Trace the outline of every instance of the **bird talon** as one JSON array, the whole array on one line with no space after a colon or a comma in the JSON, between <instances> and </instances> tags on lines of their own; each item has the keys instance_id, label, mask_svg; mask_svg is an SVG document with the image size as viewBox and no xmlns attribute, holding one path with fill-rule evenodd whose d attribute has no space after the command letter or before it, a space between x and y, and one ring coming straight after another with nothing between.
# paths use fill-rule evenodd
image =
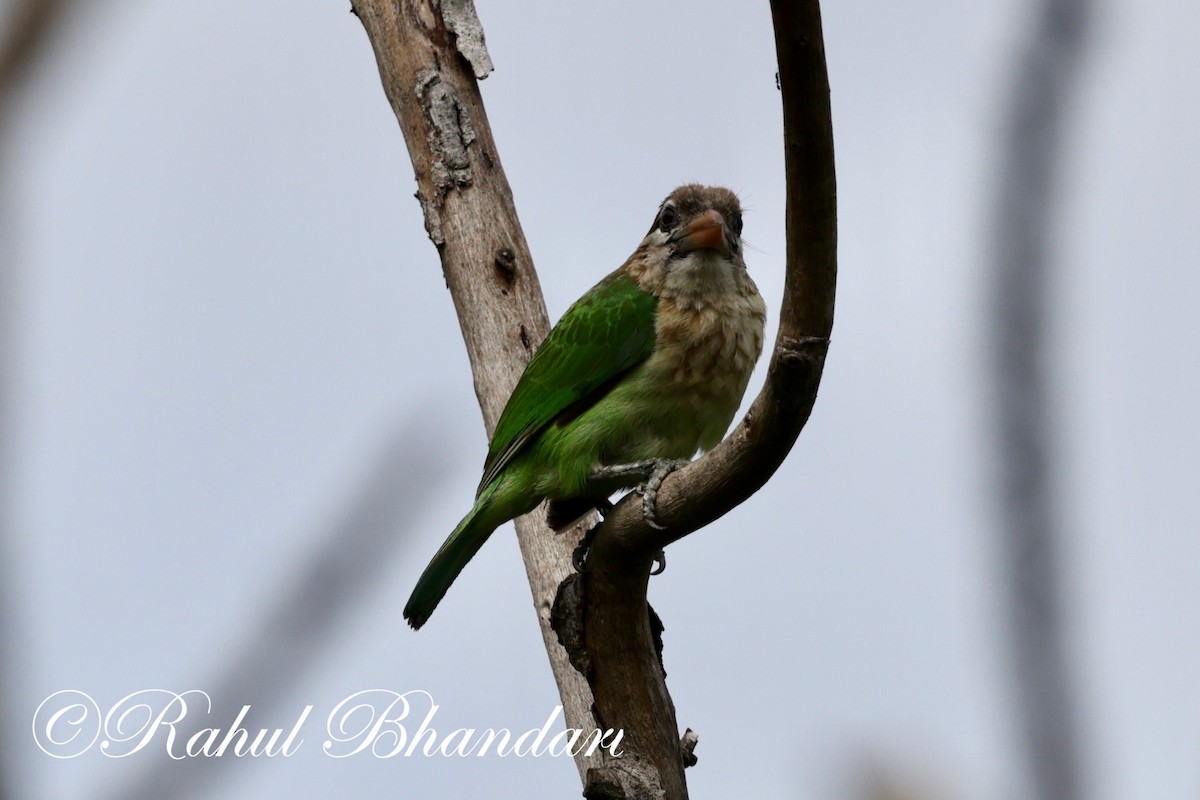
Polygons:
<instances>
[{"instance_id":1,"label":"bird talon","mask_svg":"<svg viewBox=\"0 0 1200 800\"><path fill-rule=\"evenodd\" d=\"M666 566L665 550L661 550L654 556L654 565L651 570L650 575L658 575L664 573Z\"/></svg>"},{"instance_id":2,"label":"bird talon","mask_svg":"<svg viewBox=\"0 0 1200 800\"><path fill-rule=\"evenodd\" d=\"M664 479L672 472L689 463L689 460L660 460L654 462L650 474L645 483L637 488L643 499L642 512L645 522L651 527L657 530L665 530L665 526L658 522L656 512L657 493Z\"/></svg>"},{"instance_id":3,"label":"bird talon","mask_svg":"<svg viewBox=\"0 0 1200 800\"><path fill-rule=\"evenodd\" d=\"M577 573L583 573L592 543L601 524L597 524L586 531L581 538L578 544L574 549L572 555L572 565ZM612 504L608 504L610 508Z\"/></svg>"},{"instance_id":4,"label":"bird talon","mask_svg":"<svg viewBox=\"0 0 1200 800\"><path fill-rule=\"evenodd\" d=\"M577 573L583 573L589 549L582 541L574 550L572 556L572 566Z\"/></svg>"},{"instance_id":5,"label":"bird talon","mask_svg":"<svg viewBox=\"0 0 1200 800\"><path fill-rule=\"evenodd\" d=\"M652 528L659 531L665 531L667 527L660 523L652 516L644 515L645 522Z\"/></svg>"}]
</instances>

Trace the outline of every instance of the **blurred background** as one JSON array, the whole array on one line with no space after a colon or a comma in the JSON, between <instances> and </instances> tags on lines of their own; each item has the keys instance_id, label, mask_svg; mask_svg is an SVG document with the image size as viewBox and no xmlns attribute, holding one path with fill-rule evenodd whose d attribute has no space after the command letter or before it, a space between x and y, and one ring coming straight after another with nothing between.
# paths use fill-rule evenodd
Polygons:
<instances>
[{"instance_id":1,"label":"blurred background","mask_svg":"<svg viewBox=\"0 0 1200 800\"><path fill-rule=\"evenodd\" d=\"M569 758L327 758L324 719L340 700L363 689L427 690L439 705L436 728L539 728L558 702L511 527L503 528L474 560L425 630L410 632L398 613L428 557L469 507L487 445L457 322L415 199L411 166L363 29L344 2L56 2L27 49L12 46L29 0L4 0L0 67L0 458L1 462L0 791L4 798L576 797L576 768ZM665 659L680 725L699 732L698 766L688 772L691 797L987 800L1036 796L1011 601L1021 584L1007 557L996 427L996 253L1003 252L1013 115L1044 18L1037 2L879 4L848 0L824 7L838 163L840 254L837 325L816 411L787 462L765 489L720 521L675 546L649 597L666 624ZM1093 6L1053 115L1051 189L1042 237L1044 322L1027 355L1043 366L1057 620L1052 626L1079 796L1107 800L1182 800L1200 795L1200 433L1195 422L1200 288L1200 5L1180 0L1108 0ZM687 180L728 185L744 198L749 266L775 316L783 277L783 166L773 38L767 4L478 2L496 72L481 87L553 319L635 248L665 193ZM63 688L86 692L104 708L139 689L207 690L218 727L250 703L247 727L288 728L305 705L315 706L294 757L170 761L159 746L125 759L48 757L30 736L38 703Z\"/></svg>"}]
</instances>

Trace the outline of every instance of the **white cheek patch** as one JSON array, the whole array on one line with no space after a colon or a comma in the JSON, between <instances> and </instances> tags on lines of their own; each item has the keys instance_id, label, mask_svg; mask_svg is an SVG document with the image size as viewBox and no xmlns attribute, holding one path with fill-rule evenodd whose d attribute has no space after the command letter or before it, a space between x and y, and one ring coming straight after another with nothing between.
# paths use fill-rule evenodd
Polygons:
<instances>
[{"instance_id":1,"label":"white cheek patch","mask_svg":"<svg viewBox=\"0 0 1200 800\"><path fill-rule=\"evenodd\" d=\"M669 238L669 234L656 227L643 240L642 245L659 246L665 245Z\"/></svg>"}]
</instances>

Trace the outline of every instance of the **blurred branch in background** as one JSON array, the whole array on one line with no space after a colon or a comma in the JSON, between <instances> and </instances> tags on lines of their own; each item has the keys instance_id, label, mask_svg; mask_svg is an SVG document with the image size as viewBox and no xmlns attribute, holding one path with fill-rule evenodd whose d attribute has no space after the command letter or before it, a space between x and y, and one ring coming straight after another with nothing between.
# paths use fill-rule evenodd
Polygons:
<instances>
[{"instance_id":1,"label":"blurred branch in background","mask_svg":"<svg viewBox=\"0 0 1200 800\"><path fill-rule=\"evenodd\" d=\"M992 390L998 440L1000 508L1007 600L1018 706L1031 796L1037 800L1077 800L1084 795L1076 712L1066 648L1066 628L1062 613L1061 529L1057 516L1052 433L1056 430L1048 382L1047 300L1051 283L1049 249L1054 227L1061 151L1071 95L1077 83L1091 8L1090 0L1041 0L1034 32L1014 71L1001 147L991 248L994 385Z\"/></svg>"},{"instance_id":2,"label":"blurred branch in background","mask_svg":"<svg viewBox=\"0 0 1200 800\"><path fill-rule=\"evenodd\" d=\"M244 703L267 712L284 700L354 603L377 585L405 538L402 532L417 522L448 470L425 427L412 422L380 438L383 444L375 462L366 468L355 492L291 581L282 587L274 603L264 604L264 614L227 661L226 671L201 687L214 699L210 715L197 715L191 727L178 726L184 738L211 719L233 719ZM13 251L15 238L10 209L9 163L13 124L19 115L20 95L68 16L72 0L18 0L6 9L0 36L0 588L0 593L11 591L12 557L11 449L14 312L20 277ZM110 796L127 800L198 797L237 759L186 759L181 762L153 760ZM20 606L5 595L0 604L0 694L11 696L17 676L25 665L12 656L17 621L11 610ZM14 751L0 740L0 800L18 796L6 755ZM25 708L19 703L4 703L3 712Z\"/></svg>"},{"instance_id":3,"label":"blurred branch in background","mask_svg":"<svg viewBox=\"0 0 1200 800\"><path fill-rule=\"evenodd\" d=\"M13 406L15 359L14 331L20 278L15 258L16 238L12 217L9 177L10 139L21 90L49 46L71 0L17 0L6 4L0 17L0 588L0 713L5 717L16 713L22 704L2 700L15 696L22 663L16 644L19 624L15 610L21 606L9 595L13 592L15 569L13 558L12 448ZM5 718L0 725L0 800L16 797L16 772L8 762L14 749L4 733L9 727Z\"/></svg>"},{"instance_id":4,"label":"blurred branch in background","mask_svg":"<svg viewBox=\"0 0 1200 800\"><path fill-rule=\"evenodd\" d=\"M411 421L389 436L381 436L383 450L358 483L358 490L328 527L291 581L284 585L274 603L263 603L264 613L226 663L227 669L201 686L213 699L212 713L191 715L177 726L181 742L214 720L233 720L243 705L253 704L252 715L278 708L305 673L305 667L324 651L326 642L358 600L367 594L388 571L401 544L409 540L403 532L416 524L447 475L447 466L428 426ZM237 758L188 758L178 762L167 759L146 760L144 771L105 796L117 800L180 800L199 796L231 766L244 764ZM245 727L253 728L255 716L250 716ZM397 630L404 626L397 612Z\"/></svg>"},{"instance_id":5,"label":"blurred branch in background","mask_svg":"<svg viewBox=\"0 0 1200 800\"><path fill-rule=\"evenodd\" d=\"M13 111L13 98L20 86L40 57L63 15L64 11L70 6L72 0L17 0L9 4L2 27L3 35L0 41L0 136L5 131L6 125Z\"/></svg>"}]
</instances>

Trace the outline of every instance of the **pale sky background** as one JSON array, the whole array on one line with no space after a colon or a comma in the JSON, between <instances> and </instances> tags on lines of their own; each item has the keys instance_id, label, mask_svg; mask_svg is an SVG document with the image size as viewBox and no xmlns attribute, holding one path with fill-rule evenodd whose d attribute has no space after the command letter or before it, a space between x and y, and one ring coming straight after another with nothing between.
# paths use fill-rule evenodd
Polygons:
<instances>
[{"instance_id":1,"label":"pale sky background","mask_svg":"<svg viewBox=\"0 0 1200 800\"><path fill-rule=\"evenodd\" d=\"M13 377L11 607L2 657L14 686L3 706L4 767L20 800L110 797L164 758L155 751L113 761L95 749L72 761L42 755L29 735L33 710L52 691L82 689L105 706L138 689L211 690L280 594L288 592L397 432L408 442L404 507L374 572L319 646L280 655L260 681L286 690L268 709L253 695L250 727L288 727L304 704L316 706L297 756L202 765L222 775L187 797L577 797L575 767L568 758L332 759L321 754L325 717L340 699L364 689L428 690L440 705L437 727L539 728L557 701L510 526L496 533L420 634L406 629L399 612L426 560L470 505L486 445L456 318L420 218L410 163L363 30L344 2L164 3L129 1L84 4L38 72L6 150L5 252L19 272ZM876 763L947 799L1002 800L1021 796L993 514L984 353L985 245L998 137L1013 61L1031 22L1030 3L841 3L824 7L840 186L840 276L835 336L815 413L786 464L760 493L716 524L670 548L668 572L651 582L651 601L667 623L665 659L680 724L700 733L699 765L687 773L693 800L851 798L862 766ZM1114 0L1101 4L1065 148L1052 327L1071 645L1090 795L1098 800L1184 800L1200 794L1200 433L1195 422L1200 288L1200 5L1186 0ZM481 88L553 319L634 249L665 193L687 180L728 185L744 198L750 268L776 317L784 260L781 124L767 3L478 3L496 71Z\"/></svg>"}]
</instances>

